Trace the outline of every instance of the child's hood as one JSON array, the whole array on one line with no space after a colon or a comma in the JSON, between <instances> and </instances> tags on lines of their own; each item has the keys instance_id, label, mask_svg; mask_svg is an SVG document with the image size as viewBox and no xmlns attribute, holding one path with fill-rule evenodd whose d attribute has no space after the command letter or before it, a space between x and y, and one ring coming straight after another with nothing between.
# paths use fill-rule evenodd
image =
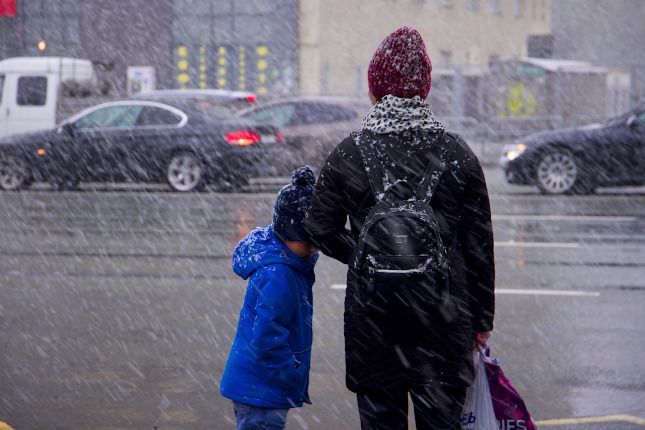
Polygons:
<instances>
[{"instance_id":1,"label":"child's hood","mask_svg":"<svg viewBox=\"0 0 645 430\"><path fill-rule=\"evenodd\" d=\"M313 269L317 259L317 255L313 257L311 261L300 257L295 254L274 235L272 225L267 227L255 229L239 242L234 251L232 260L234 272L244 279L249 278L253 272L262 267L272 264L285 264L301 272L307 272Z\"/></svg>"}]
</instances>

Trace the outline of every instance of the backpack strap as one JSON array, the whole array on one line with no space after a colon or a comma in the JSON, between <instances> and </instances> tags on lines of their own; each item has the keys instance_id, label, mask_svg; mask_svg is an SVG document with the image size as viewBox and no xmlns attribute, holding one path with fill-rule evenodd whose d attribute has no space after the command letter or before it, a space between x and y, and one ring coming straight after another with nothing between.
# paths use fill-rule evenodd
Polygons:
<instances>
[{"instance_id":1,"label":"backpack strap","mask_svg":"<svg viewBox=\"0 0 645 430\"><path fill-rule=\"evenodd\" d=\"M382 199L385 189L383 179L383 171L373 146L362 139L364 134L362 132L355 133L353 137L356 145L361 157L365 170L367 174L371 190L377 203Z\"/></svg>"},{"instance_id":2,"label":"backpack strap","mask_svg":"<svg viewBox=\"0 0 645 430\"><path fill-rule=\"evenodd\" d=\"M444 149L445 138L448 133L444 129L434 144L431 149L433 153L420 182L415 191L416 200L425 200L432 197L442 175L446 169L446 159L449 159L448 154L452 154L455 150L452 146L446 150L441 150ZM366 143L363 138L364 134L362 131L353 135L354 140L362 160L370 185L375 201L379 202L384 194L385 190L384 180L384 173L373 145Z\"/></svg>"},{"instance_id":3,"label":"backpack strap","mask_svg":"<svg viewBox=\"0 0 645 430\"><path fill-rule=\"evenodd\" d=\"M444 129L432 147L433 153L420 183L417 187L415 193L417 200L430 200L433 196L435 191L442 176L446 170L446 165L447 161L454 157L456 146L456 138L454 144L447 148L444 147L446 140L446 135L450 134ZM459 243L460 229L458 226L452 237L451 242L446 254L447 258L446 263L450 266L454 253ZM439 153L438 157L434 154Z\"/></svg>"},{"instance_id":4,"label":"backpack strap","mask_svg":"<svg viewBox=\"0 0 645 430\"><path fill-rule=\"evenodd\" d=\"M452 259L457 247L459 243L460 230L461 230L459 225L458 225L455 232L454 231L450 246L446 254L446 258L447 258L446 262L449 268L450 266L451 268Z\"/></svg>"},{"instance_id":5,"label":"backpack strap","mask_svg":"<svg viewBox=\"0 0 645 430\"><path fill-rule=\"evenodd\" d=\"M441 134L436 140L431 149L432 153L431 152L430 160L425 170L421 181L415 191L416 200L427 200L431 199L442 176L446 169L446 163L448 158L449 160L448 154L452 155L454 149L452 146L446 150L442 150L446 141L445 137L448 134L444 128Z\"/></svg>"}]
</instances>

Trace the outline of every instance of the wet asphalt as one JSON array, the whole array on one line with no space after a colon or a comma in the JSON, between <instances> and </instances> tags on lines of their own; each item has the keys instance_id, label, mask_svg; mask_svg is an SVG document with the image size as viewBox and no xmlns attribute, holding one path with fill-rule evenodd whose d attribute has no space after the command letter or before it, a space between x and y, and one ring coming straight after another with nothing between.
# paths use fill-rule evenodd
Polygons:
<instances>
[{"instance_id":1,"label":"wet asphalt","mask_svg":"<svg viewBox=\"0 0 645 430\"><path fill-rule=\"evenodd\" d=\"M157 189L122 188L58 193L42 190L0 194L0 420L17 430L38 429L234 429L232 406L218 394L217 387L233 336L245 286L230 270L230 254L237 241L253 228L270 223L274 192L177 194ZM645 189L604 190L593 196L541 196L532 189L505 186L497 168L486 169L491 195L495 230L498 289L496 327L491 343L492 351L522 395L541 429L645 429ZM319 261L315 288L314 347L310 392L314 405L290 412L288 429L359 429L354 397L344 386L342 322L344 267L325 256ZM579 420L591 416L590 424Z\"/></svg>"}]
</instances>

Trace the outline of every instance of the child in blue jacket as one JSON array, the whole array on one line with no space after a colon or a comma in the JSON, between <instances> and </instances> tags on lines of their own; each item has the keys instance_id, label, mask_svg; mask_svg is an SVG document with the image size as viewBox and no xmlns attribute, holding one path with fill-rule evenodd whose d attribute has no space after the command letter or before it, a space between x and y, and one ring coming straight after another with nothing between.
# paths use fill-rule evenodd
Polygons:
<instances>
[{"instance_id":1,"label":"child in blue jacket","mask_svg":"<svg viewBox=\"0 0 645 430\"><path fill-rule=\"evenodd\" d=\"M304 229L304 218L309 206L315 183L315 173L307 166L295 170L292 175L292 182L280 191L276 200L272 225L254 230L239 243L233 253L233 268L236 274L249 281L240 315L236 334L220 385L220 393L233 401L238 430L253 429L284 429L289 408L301 407L304 402L309 403L308 387L312 340L312 331L314 267L318 256L315 247L307 242L308 236Z\"/></svg>"}]
</instances>

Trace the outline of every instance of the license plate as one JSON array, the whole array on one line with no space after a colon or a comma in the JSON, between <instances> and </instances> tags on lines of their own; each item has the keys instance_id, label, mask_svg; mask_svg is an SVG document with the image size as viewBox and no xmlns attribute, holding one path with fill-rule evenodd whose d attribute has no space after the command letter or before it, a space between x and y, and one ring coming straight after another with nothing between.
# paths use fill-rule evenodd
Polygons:
<instances>
[{"instance_id":1,"label":"license plate","mask_svg":"<svg viewBox=\"0 0 645 430\"><path fill-rule=\"evenodd\" d=\"M276 143L277 141L277 140L276 136L272 135L261 135L261 139L262 143Z\"/></svg>"}]
</instances>

